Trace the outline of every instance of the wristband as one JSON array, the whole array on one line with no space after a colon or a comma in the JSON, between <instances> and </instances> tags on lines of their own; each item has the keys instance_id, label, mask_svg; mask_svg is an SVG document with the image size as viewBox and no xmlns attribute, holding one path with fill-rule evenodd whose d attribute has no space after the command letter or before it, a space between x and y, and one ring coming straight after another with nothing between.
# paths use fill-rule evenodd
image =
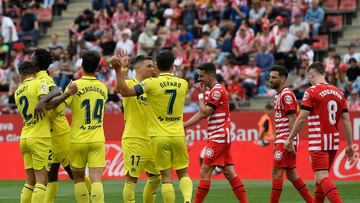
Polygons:
<instances>
[{"instance_id":1,"label":"wristband","mask_svg":"<svg viewBox=\"0 0 360 203\"><path fill-rule=\"evenodd\" d=\"M204 94L203 93L199 93L201 94L198 94L198 100L202 100L204 98Z\"/></svg>"}]
</instances>

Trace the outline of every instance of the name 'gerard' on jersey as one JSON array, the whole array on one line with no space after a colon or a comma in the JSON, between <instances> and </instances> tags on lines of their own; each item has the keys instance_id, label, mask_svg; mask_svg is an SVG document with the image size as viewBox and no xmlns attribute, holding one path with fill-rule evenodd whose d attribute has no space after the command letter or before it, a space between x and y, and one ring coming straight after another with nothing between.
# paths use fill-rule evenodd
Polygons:
<instances>
[{"instance_id":1,"label":"name 'gerard' on jersey","mask_svg":"<svg viewBox=\"0 0 360 203\"><path fill-rule=\"evenodd\" d=\"M181 88L181 83L176 82L172 81L165 81L160 83L160 87L163 88L168 86L172 86L176 87Z\"/></svg>"}]
</instances>

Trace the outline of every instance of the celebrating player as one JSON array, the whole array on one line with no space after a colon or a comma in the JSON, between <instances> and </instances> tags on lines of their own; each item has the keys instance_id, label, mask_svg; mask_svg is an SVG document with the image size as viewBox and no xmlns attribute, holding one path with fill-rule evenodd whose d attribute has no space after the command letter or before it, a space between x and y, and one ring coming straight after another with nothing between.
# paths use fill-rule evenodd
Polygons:
<instances>
[{"instance_id":1,"label":"celebrating player","mask_svg":"<svg viewBox=\"0 0 360 203\"><path fill-rule=\"evenodd\" d=\"M325 79L325 67L319 62L314 62L307 68L307 74L310 81L313 86L307 89L304 95L302 102L300 114L295 123L290 135L285 144L286 149L291 152L294 151L293 145L295 137L308 119L309 132L308 136L309 140L309 148L312 168L314 172L316 182L315 197L315 202L324 202L325 196L332 202L342 202L338 190L333 182L329 178L329 171L331 167L337 151L339 147L339 130L338 125L341 117L344 124L347 144L346 153L349 159L352 159L354 153L352 147L352 129L350 119L344 94L336 87L327 83Z\"/></svg>"},{"instance_id":2,"label":"celebrating player","mask_svg":"<svg viewBox=\"0 0 360 203\"><path fill-rule=\"evenodd\" d=\"M74 186L76 199L78 203L85 203L89 202L89 193L84 181L85 177L85 167L89 166L89 174L91 182L91 201L94 203L104 203L104 196L103 187L101 182L102 178L103 169L105 165L105 140L103 126L103 116L105 104L108 95L107 88L103 83L96 79L95 74L99 67L100 57L96 52L88 52L83 54L82 59L82 63L83 75L80 79L73 82L78 87L78 92L72 96L65 94L54 98L47 104L47 108L51 109L65 101L71 108L73 119L72 117L70 144L70 163L74 179Z\"/></svg>"},{"instance_id":3,"label":"celebrating player","mask_svg":"<svg viewBox=\"0 0 360 203\"><path fill-rule=\"evenodd\" d=\"M51 163L50 171L48 177L49 182L47 186L46 203L50 203L54 202L58 187L58 173L60 165L61 164L68 174L71 179L73 179L72 173L70 168L69 159L70 131L70 127L66 118L62 112L59 116L56 116L57 112L53 111L49 111L52 115L50 116L55 118L50 120L51 134L51 144L52 144L50 157L52 158ZM34 65L37 70L36 78L40 79L45 81L49 89L49 94L46 95L44 100L37 105L35 109L35 115L39 114L44 109L46 104L45 102L48 101L55 96L60 95L61 93L56 86L52 78L48 75L46 71L53 62L50 52L44 49L36 49L31 57L31 61Z\"/></svg>"},{"instance_id":4,"label":"celebrating player","mask_svg":"<svg viewBox=\"0 0 360 203\"><path fill-rule=\"evenodd\" d=\"M51 147L50 132L50 125L49 114L46 113L39 117L37 117L33 114L35 107L39 100L43 100L45 95L49 93L48 90L47 82L43 80L35 79L36 70L32 63L28 62L24 62L18 69L21 77L22 83L15 92L15 99L18 110L21 114L24 125L21 135L20 141L20 145L26 171L27 179L21 194L21 203L37 202L44 203L46 192L46 187L48 180L48 158ZM66 94L72 94L76 92L71 88Z\"/></svg>"},{"instance_id":5,"label":"celebrating player","mask_svg":"<svg viewBox=\"0 0 360 203\"><path fill-rule=\"evenodd\" d=\"M200 175L201 180L197 189L194 203L202 203L210 188L210 183L211 175L216 166L222 167L225 178L229 181L236 196L240 202L247 202L246 194L244 185L235 172L231 152L231 136L229 132L230 126L230 116L228 95L225 87L217 82L216 77L216 69L213 63L204 63L199 68L199 77L201 82L196 86L199 93L199 101L200 111L187 121L184 123L184 127L188 127L199 122L202 118L208 118L208 137L205 155L201 168ZM206 91L206 87L210 89L210 91ZM205 94L205 101L204 98L204 92Z\"/></svg>"},{"instance_id":6,"label":"celebrating player","mask_svg":"<svg viewBox=\"0 0 360 203\"><path fill-rule=\"evenodd\" d=\"M160 173L156 166L156 162L153 153L151 145L150 138L147 133L147 118L148 104L146 94L136 97L123 97L125 127L122 138L122 145L126 178L126 182L123 191L123 198L126 203L135 201L135 188L138 180L143 170L148 174L148 179L143 192L143 202L147 203L151 203L155 202L157 188L161 180L160 177ZM156 67L151 57L147 57L140 55L135 58L135 63L136 77L125 81L128 87L130 88L143 81L143 80L152 76L156 76ZM121 64L128 67L129 64Z\"/></svg>"},{"instance_id":7,"label":"celebrating player","mask_svg":"<svg viewBox=\"0 0 360 203\"><path fill-rule=\"evenodd\" d=\"M183 117L183 111L186 92L188 88L188 83L184 80L173 76L170 72L173 67L173 63L175 58L171 52L164 52L155 57L160 74L158 78L149 78L136 85L132 88L129 88L125 81L125 76L122 72L123 68L120 61L124 59L128 61L128 56L123 51L120 55L116 55L111 58L111 62L117 73L118 88L123 97L136 96L140 96L146 93L149 107L147 119L148 132L147 133L151 140L158 168L161 174L162 182L161 190L164 202L169 203L175 202L175 194L172 182L172 167L176 170L177 175L179 179L179 188L183 195L184 202L190 203L192 195L192 182L188 175L188 167L189 161L184 130L182 123ZM139 160L136 156L135 162Z\"/></svg>"},{"instance_id":8,"label":"celebrating player","mask_svg":"<svg viewBox=\"0 0 360 203\"><path fill-rule=\"evenodd\" d=\"M283 186L283 173L286 172L287 179L292 182L294 186L299 192L305 201L309 203L313 203L313 199L304 181L300 178L296 169L296 153L291 153L284 148L284 144L293 126L296 119L297 102L295 96L291 89L285 87L288 74L287 70L283 67L279 66L274 66L270 72L270 77L269 81L272 88L276 90L277 94L275 97L275 124L276 129L275 138L274 156L272 176L272 190L270 200L271 203L275 203L279 202ZM294 144L295 152L298 145L298 136L295 137Z\"/></svg>"}]
</instances>

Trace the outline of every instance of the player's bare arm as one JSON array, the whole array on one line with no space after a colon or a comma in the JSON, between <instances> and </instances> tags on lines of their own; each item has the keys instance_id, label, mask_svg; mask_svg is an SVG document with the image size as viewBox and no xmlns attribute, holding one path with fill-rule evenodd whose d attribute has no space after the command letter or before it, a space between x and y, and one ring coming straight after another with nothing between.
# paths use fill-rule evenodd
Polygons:
<instances>
[{"instance_id":1,"label":"player's bare arm","mask_svg":"<svg viewBox=\"0 0 360 203\"><path fill-rule=\"evenodd\" d=\"M300 131L303 127L305 122L306 122L308 117L310 113L310 111L306 110L301 110L299 115L294 124L294 126L292 130L291 131L290 135L284 145L285 149L291 152L295 151L294 150L293 143L293 141L295 137Z\"/></svg>"},{"instance_id":2,"label":"player's bare arm","mask_svg":"<svg viewBox=\"0 0 360 203\"><path fill-rule=\"evenodd\" d=\"M206 89L205 85L202 83L198 83L196 86L196 88L199 94L199 105L200 111L199 113L201 114L202 118L206 118L213 114L215 110L211 107L206 105L206 104L203 97L204 97L204 92L205 94Z\"/></svg>"},{"instance_id":3,"label":"player's bare arm","mask_svg":"<svg viewBox=\"0 0 360 203\"><path fill-rule=\"evenodd\" d=\"M136 91L135 88L130 88L126 85L125 81L126 77L125 78L125 73L124 69L128 67L129 63L129 57L125 51L121 50L120 50L118 54L112 56L111 59L111 64L114 69L115 69L117 77L117 85L116 90L124 97L138 96Z\"/></svg>"},{"instance_id":4,"label":"player's bare arm","mask_svg":"<svg viewBox=\"0 0 360 203\"><path fill-rule=\"evenodd\" d=\"M46 104L46 110L48 110L52 109L56 107L63 102L68 98L73 95L78 91L78 88L75 82L71 82L68 86L67 90L62 94L59 96L55 97Z\"/></svg>"},{"instance_id":5,"label":"player's bare arm","mask_svg":"<svg viewBox=\"0 0 360 203\"><path fill-rule=\"evenodd\" d=\"M352 139L352 129L350 117L348 112L344 112L340 115L342 116L343 123L345 130L345 136L347 144L346 153L348 157L348 160L351 160L353 158L354 152L353 148L352 147L353 140Z\"/></svg>"}]
</instances>

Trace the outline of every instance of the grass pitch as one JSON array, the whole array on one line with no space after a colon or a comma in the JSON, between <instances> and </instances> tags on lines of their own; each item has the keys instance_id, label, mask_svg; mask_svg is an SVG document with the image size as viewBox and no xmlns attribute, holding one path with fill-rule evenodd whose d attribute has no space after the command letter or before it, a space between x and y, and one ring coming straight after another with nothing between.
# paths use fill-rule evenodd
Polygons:
<instances>
[{"instance_id":1,"label":"grass pitch","mask_svg":"<svg viewBox=\"0 0 360 203\"><path fill-rule=\"evenodd\" d=\"M227 181L212 181L211 188L204 202L215 203L233 203L237 201ZM268 203L271 190L271 181L244 181L247 192L247 196L250 203ZM0 203L18 203L21 190L24 182L20 181L0 181ZM360 203L360 182L336 182L336 184L339 189L341 196L346 203ZM114 181L104 181L105 202L110 203L116 203L123 202L122 191L124 183L124 180L116 180ZM76 202L73 192L73 183L69 181L62 181L59 188L56 203L69 203ZM285 181L283 190L280 202L293 203L299 203L304 202L298 192L293 187L289 181ZM136 198L137 202L142 202L142 191L146 182L142 181L137 185ZM174 183L176 194L176 202L182 203L182 198L177 186L177 182ZM311 181L307 181L308 186L312 194L314 190L314 183ZM159 188L157 195L157 202L163 202ZM194 180L194 193L199 182L195 181Z\"/></svg>"}]
</instances>

